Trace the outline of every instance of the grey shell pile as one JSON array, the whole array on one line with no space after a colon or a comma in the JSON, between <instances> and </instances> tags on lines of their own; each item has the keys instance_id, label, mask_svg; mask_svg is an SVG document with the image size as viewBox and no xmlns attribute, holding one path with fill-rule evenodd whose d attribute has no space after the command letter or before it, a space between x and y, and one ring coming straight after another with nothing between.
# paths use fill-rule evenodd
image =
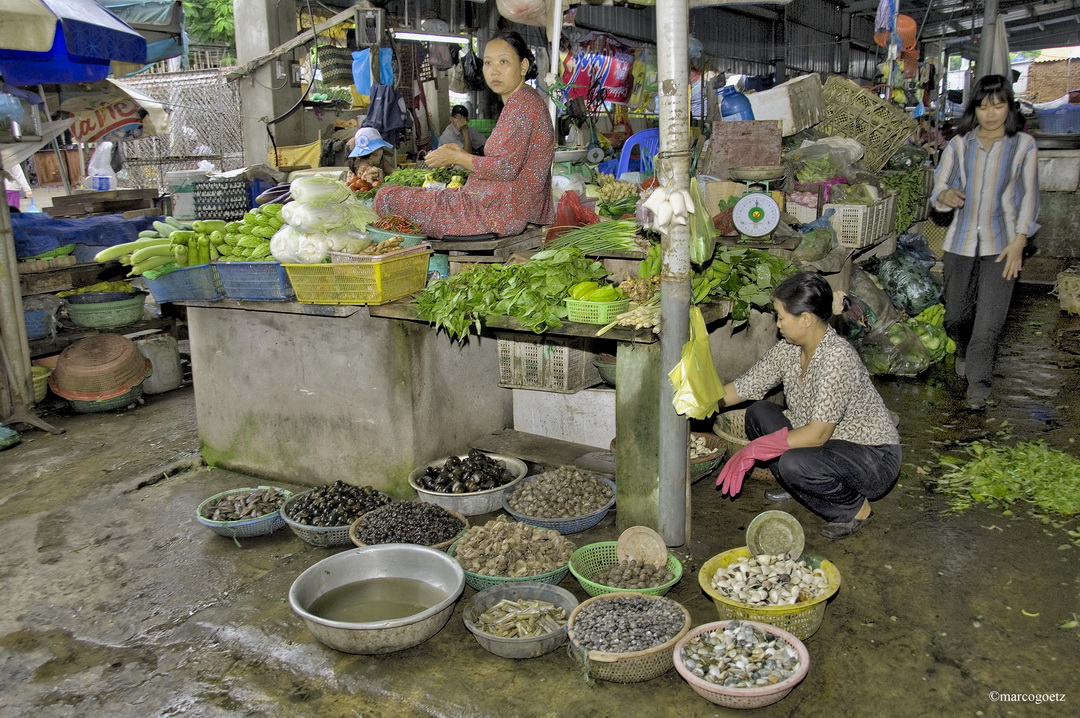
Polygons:
<instances>
[{"instance_id":1,"label":"grey shell pile","mask_svg":"<svg viewBox=\"0 0 1080 718\"><path fill-rule=\"evenodd\" d=\"M672 639L682 630L685 620L684 613L676 603L667 599L649 599L638 596L622 596L596 601L582 608L574 619L573 630L577 643L587 649L606 652L625 653L645 650L662 644Z\"/></svg>"},{"instance_id":2,"label":"grey shell pile","mask_svg":"<svg viewBox=\"0 0 1080 718\"><path fill-rule=\"evenodd\" d=\"M203 517L213 521L227 521L248 520L276 512L284 502L286 498L284 494L275 489L264 489L245 493L235 493L221 497L207 504L203 510Z\"/></svg>"},{"instance_id":3,"label":"grey shell pile","mask_svg":"<svg viewBox=\"0 0 1080 718\"><path fill-rule=\"evenodd\" d=\"M628 560L609 567L589 577L590 581L604 586L627 589L638 589L651 588L663 585L674 578L674 574L664 566L660 566Z\"/></svg>"}]
</instances>

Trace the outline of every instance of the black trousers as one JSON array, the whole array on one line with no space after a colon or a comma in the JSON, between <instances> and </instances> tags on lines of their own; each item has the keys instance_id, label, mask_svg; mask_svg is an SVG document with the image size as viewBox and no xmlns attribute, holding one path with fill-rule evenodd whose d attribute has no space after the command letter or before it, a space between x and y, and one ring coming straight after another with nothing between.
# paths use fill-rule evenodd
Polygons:
<instances>
[{"instance_id":1,"label":"black trousers","mask_svg":"<svg viewBox=\"0 0 1080 718\"><path fill-rule=\"evenodd\" d=\"M790 449L777 458L766 463L780 484L798 501L814 513L830 522L847 522L854 518L866 500L875 500L887 495L898 479L901 463L901 448L897 445L868 446L841 440L828 440L822 446ZM757 401L746 410L745 427L748 438L753 439L792 426L779 405L769 401Z\"/></svg>"},{"instance_id":2,"label":"black trousers","mask_svg":"<svg viewBox=\"0 0 1080 718\"><path fill-rule=\"evenodd\" d=\"M945 306L944 329L957 343L956 357L966 361L967 399L987 399L990 395L997 348L1007 317L1015 282L1003 278L1004 263L995 262L997 255L968 257L946 252L943 258L944 290L943 299Z\"/></svg>"}]
</instances>

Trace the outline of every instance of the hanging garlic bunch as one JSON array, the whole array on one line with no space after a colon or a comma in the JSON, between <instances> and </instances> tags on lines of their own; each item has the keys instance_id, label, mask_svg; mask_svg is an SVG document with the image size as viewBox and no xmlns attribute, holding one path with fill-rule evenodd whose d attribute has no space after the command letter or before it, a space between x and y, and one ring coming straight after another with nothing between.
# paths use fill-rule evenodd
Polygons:
<instances>
[{"instance_id":1,"label":"hanging garlic bunch","mask_svg":"<svg viewBox=\"0 0 1080 718\"><path fill-rule=\"evenodd\" d=\"M643 205L653 214L652 228L661 233L666 234L676 225L687 225L689 221L689 214L694 212L694 204L689 191L676 189L670 185L655 189Z\"/></svg>"}]
</instances>

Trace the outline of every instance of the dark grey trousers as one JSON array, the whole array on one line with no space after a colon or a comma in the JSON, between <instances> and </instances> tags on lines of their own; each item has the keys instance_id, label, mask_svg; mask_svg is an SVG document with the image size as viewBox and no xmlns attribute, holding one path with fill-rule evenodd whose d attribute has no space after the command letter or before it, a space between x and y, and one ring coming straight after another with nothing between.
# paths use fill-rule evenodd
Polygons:
<instances>
[{"instance_id":1,"label":"dark grey trousers","mask_svg":"<svg viewBox=\"0 0 1080 718\"><path fill-rule=\"evenodd\" d=\"M853 519L865 501L880 499L892 489L898 479L901 463L901 451L898 445L869 446L841 440L828 440L822 446L790 449L776 459L765 462L779 482L793 497L810 510L830 522L846 522ZM745 425L748 438L752 439L792 426L779 405L768 401L757 401L746 410Z\"/></svg>"},{"instance_id":2,"label":"dark grey trousers","mask_svg":"<svg viewBox=\"0 0 1080 718\"><path fill-rule=\"evenodd\" d=\"M1004 264L995 262L997 255L968 257L945 252L943 260L945 317L944 328L957 344L956 356L966 363L967 398L986 400L990 395L997 347L1007 318L1015 281L1002 278Z\"/></svg>"}]
</instances>

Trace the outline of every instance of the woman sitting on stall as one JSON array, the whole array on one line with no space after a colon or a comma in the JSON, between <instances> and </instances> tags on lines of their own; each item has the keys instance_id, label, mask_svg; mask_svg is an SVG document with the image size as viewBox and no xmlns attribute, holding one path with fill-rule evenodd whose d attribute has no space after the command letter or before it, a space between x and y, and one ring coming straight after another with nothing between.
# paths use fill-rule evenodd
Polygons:
<instances>
[{"instance_id":1,"label":"woman sitting on stall","mask_svg":"<svg viewBox=\"0 0 1080 718\"><path fill-rule=\"evenodd\" d=\"M870 502L886 495L897 482L901 463L900 439L889 413L853 346L828 324L833 314L833 294L827 282L817 273L801 272L785 280L774 291L773 302L782 339L735 382L726 384L723 405L730 406L748 399L757 400L746 410L745 427L750 443L730 457L716 481L732 497L740 491L745 473L760 459L770 468L782 488L766 491L766 497L779 502L792 497L829 522L819 530L824 537L838 540L857 532L873 518ZM778 384L783 386L788 408L760 399Z\"/></svg>"},{"instance_id":2,"label":"woman sitting on stall","mask_svg":"<svg viewBox=\"0 0 1080 718\"><path fill-rule=\"evenodd\" d=\"M524 82L537 76L536 58L519 34L511 31L498 34L485 46L483 71L488 87L502 98L504 107L498 121L484 146L485 156L472 155L456 144L443 145L427 154L425 161L429 167L449 167L458 165L472 172L462 188L436 190L399 186L384 186L376 195L374 208L380 215L398 214L418 222L427 235L437 238L447 235L464 236L494 233L503 236L520 234L528 223L549 224L555 219L551 195L551 165L554 154L554 133L544 98Z\"/></svg>"}]
</instances>

